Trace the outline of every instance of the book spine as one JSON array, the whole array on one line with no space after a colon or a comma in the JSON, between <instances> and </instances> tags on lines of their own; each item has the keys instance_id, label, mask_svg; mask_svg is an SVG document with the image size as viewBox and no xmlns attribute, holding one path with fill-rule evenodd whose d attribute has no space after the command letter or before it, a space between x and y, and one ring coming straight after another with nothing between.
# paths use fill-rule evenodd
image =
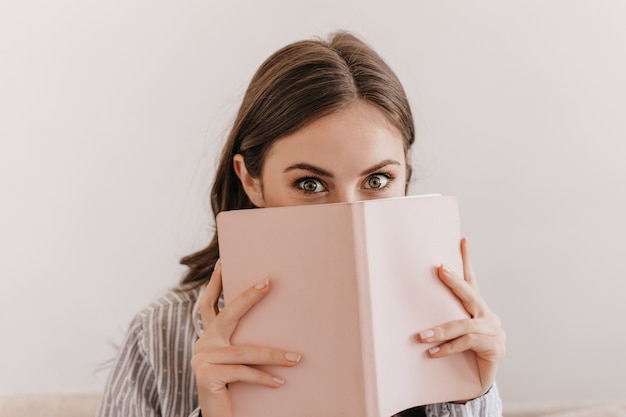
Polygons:
<instances>
[{"instance_id":1,"label":"book spine","mask_svg":"<svg viewBox=\"0 0 626 417\"><path fill-rule=\"evenodd\" d=\"M355 269L357 282L360 325L361 347L364 393L365 399L366 417L379 417L378 412L379 407L378 400L373 331L371 304L371 292L367 253L367 240L365 222L364 205L360 203L351 204L352 210L352 222Z\"/></svg>"}]
</instances>

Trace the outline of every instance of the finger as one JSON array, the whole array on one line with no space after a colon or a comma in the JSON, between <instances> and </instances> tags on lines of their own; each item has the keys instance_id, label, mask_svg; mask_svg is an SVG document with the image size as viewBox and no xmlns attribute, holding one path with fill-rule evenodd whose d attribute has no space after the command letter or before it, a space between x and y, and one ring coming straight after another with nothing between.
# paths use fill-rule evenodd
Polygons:
<instances>
[{"instance_id":1,"label":"finger","mask_svg":"<svg viewBox=\"0 0 626 417\"><path fill-rule=\"evenodd\" d=\"M492 323L487 320L481 319L464 319L451 322L422 331L417 336L420 341L426 343L439 343L449 341L470 334L475 334L491 336L497 336L501 330L496 323Z\"/></svg>"},{"instance_id":2,"label":"finger","mask_svg":"<svg viewBox=\"0 0 626 417\"><path fill-rule=\"evenodd\" d=\"M218 313L218 301L222 291L222 286L221 263L219 259L215 265L209 282L201 294L199 302L199 307L204 330L207 329Z\"/></svg>"},{"instance_id":3,"label":"finger","mask_svg":"<svg viewBox=\"0 0 626 417\"><path fill-rule=\"evenodd\" d=\"M478 317L484 314L484 312L488 310L484 302L475 288L469 283L462 279L448 268L443 265L440 265L437 270L439 277L445 285L447 285L459 299L468 313L473 317Z\"/></svg>"},{"instance_id":4,"label":"finger","mask_svg":"<svg viewBox=\"0 0 626 417\"><path fill-rule=\"evenodd\" d=\"M284 378L269 373L259 369L244 365L217 365L205 361L201 355L194 356L195 366L194 371L196 379L198 385L208 387L211 392L216 393L224 389L227 384L238 382L247 382L262 385L273 388L277 388L285 382Z\"/></svg>"},{"instance_id":5,"label":"finger","mask_svg":"<svg viewBox=\"0 0 626 417\"><path fill-rule=\"evenodd\" d=\"M438 358L447 356L471 350L475 352L481 359L489 361L495 361L502 357L501 350L501 344L498 338L493 336L473 334L469 334L434 347L428 350L431 357Z\"/></svg>"},{"instance_id":6,"label":"finger","mask_svg":"<svg viewBox=\"0 0 626 417\"><path fill-rule=\"evenodd\" d=\"M472 266L469 257L469 253L467 245L467 240L465 237L461 239L461 244L460 244L463 267L464 280L468 282L471 286L478 290L478 288Z\"/></svg>"},{"instance_id":7,"label":"finger","mask_svg":"<svg viewBox=\"0 0 626 417\"><path fill-rule=\"evenodd\" d=\"M259 301L270 291L269 279L264 279L252 287L249 288L236 297L224 307L216 318L211 324L211 331L213 335L218 337L225 341L229 341L240 319Z\"/></svg>"},{"instance_id":8,"label":"finger","mask_svg":"<svg viewBox=\"0 0 626 417\"><path fill-rule=\"evenodd\" d=\"M302 357L300 353L291 352L267 347L250 346L240 345L233 346L229 345L218 349L213 349L208 352L202 353L206 360L214 364L233 365L239 364L250 365L270 365L288 367L292 367L298 364Z\"/></svg>"}]
</instances>

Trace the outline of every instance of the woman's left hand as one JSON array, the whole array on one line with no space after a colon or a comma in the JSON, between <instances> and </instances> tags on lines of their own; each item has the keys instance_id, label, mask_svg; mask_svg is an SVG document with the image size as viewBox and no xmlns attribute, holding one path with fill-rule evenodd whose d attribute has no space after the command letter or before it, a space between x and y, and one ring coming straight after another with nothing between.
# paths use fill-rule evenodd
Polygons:
<instances>
[{"instance_id":1,"label":"woman's left hand","mask_svg":"<svg viewBox=\"0 0 626 417\"><path fill-rule=\"evenodd\" d=\"M470 316L470 318L451 322L426 330L421 331L418 336L418 340L425 343L439 343L428 351L433 358L438 358L465 351L472 350L476 353L479 373L483 390L482 394L486 393L494 383L498 363L505 355L505 334L501 327L501 322L498 316L492 312L480 294L469 259L466 239L461 240L461 252L463 263L463 279L447 269L443 265L438 267L437 272L442 282L448 286L459 299Z\"/></svg>"}]
</instances>

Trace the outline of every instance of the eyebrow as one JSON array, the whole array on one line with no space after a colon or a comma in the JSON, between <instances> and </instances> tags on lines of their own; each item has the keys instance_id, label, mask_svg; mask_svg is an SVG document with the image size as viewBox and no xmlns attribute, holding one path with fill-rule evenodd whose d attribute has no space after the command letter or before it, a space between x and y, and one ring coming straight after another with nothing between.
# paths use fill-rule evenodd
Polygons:
<instances>
[{"instance_id":1,"label":"eyebrow","mask_svg":"<svg viewBox=\"0 0 626 417\"><path fill-rule=\"evenodd\" d=\"M390 165L396 165L400 166L402 164L398 161L393 159L386 159L375 165L367 169L360 174L361 176L369 174L379 170L384 167Z\"/></svg>"},{"instance_id":2,"label":"eyebrow","mask_svg":"<svg viewBox=\"0 0 626 417\"><path fill-rule=\"evenodd\" d=\"M282 173L286 173L290 171L299 169L308 171L320 176L333 177L332 173L329 172L323 169L307 163L296 163L286 168Z\"/></svg>"},{"instance_id":3,"label":"eyebrow","mask_svg":"<svg viewBox=\"0 0 626 417\"><path fill-rule=\"evenodd\" d=\"M317 175L328 177L333 177L332 173L323 169L310 164L301 162L289 166L282 172L286 173L290 171L300 169L308 171ZM392 159L386 159L375 165L367 169L360 173L361 176L369 174L379 170L384 167L390 165L402 165L399 161Z\"/></svg>"}]
</instances>

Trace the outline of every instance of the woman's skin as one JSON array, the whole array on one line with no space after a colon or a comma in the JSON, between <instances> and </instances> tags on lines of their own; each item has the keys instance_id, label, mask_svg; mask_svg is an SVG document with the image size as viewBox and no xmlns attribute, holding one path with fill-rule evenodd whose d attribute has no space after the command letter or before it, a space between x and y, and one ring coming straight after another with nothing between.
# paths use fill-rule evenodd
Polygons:
<instances>
[{"instance_id":1,"label":"woman's skin","mask_svg":"<svg viewBox=\"0 0 626 417\"><path fill-rule=\"evenodd\" d=\"M235 170L250 200L258 207L268 207L357 201L371 199L404 196L406 187L406 157L400 132L390 123L379 110L363 101L357 101L350 107L313 122L292 134L277 141L270 150L265 160L260 178L253 178L247 173L241 154L234 157ZM270 291L271 285L267 277L247 290L218 312L217 304L222 290L220 265L218 261L210 281L200 298L200 308L205 332L196 344L192 365L197 382L200 405L203 417L228 417L232 416L230 399L226 384L240 381L278 388L286 381L278 375L272 375L251 366L257 365L296 366L301 358L300 353L265 347L230 345L230 339L240 319ZM415 337L418 342L437 343L430 351L431 357L436 358L467 350L476 351L483 393L493 385L497 364L504 354L505 338L499 319L480 296L469 259L466 242L463 238L461 245L464 273L463 280L451 273L443 265L438 268L439 277L461 301L471 318L452 322L430 329L418 329Z\"/></svg>"}]
</instances>

